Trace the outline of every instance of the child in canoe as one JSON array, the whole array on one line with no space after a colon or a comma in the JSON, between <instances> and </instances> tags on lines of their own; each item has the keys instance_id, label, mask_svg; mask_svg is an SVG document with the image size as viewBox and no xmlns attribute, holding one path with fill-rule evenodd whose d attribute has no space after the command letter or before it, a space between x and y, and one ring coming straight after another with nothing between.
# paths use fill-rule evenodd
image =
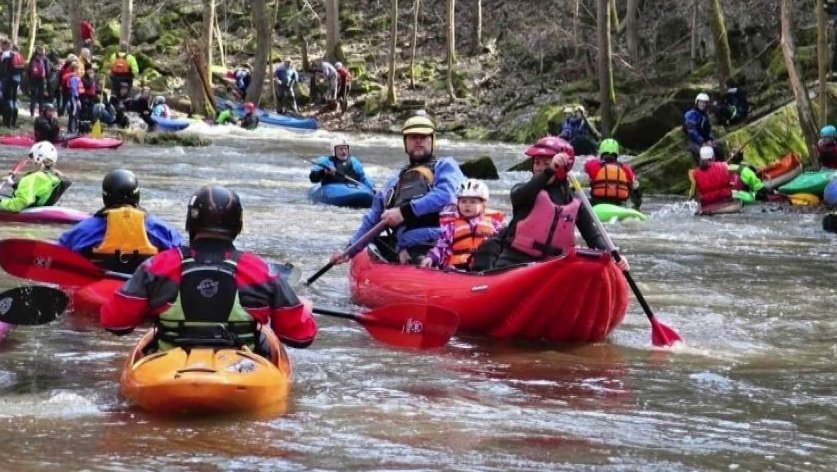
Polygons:
<instances>
[{"instance_id":1,"label":"child in canoe","mask_svg":"<svg viewBox=\"0 0 837 472\"><path fill-rule=\"evenodd\" d=\"M504 216L502 212L489 210L485 208L489 198L489 190L484 183L476 179L468 179L461 185L457 195L457 203L455 212L441 215L442 234L436 244L421 261L420 267L438 267L444 269L450 268L468 270L472 268L473 255L482 244L502 231Z\"/></svg>"}]
</instances>

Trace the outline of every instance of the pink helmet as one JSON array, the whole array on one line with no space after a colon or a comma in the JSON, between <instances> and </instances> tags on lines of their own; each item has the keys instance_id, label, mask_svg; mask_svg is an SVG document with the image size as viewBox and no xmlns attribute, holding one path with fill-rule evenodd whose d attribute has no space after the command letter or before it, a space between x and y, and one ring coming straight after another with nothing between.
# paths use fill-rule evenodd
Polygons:
<instances>
[{"instance_id":1,"label":"pink helmet","mask_svg":"<svg viewBox=\"0 0 837 472\"><path fill-rule=\"evenodd\" d=\"M571 144L564 139L550 136L539 139L537 142L526 149L525 155L533 158L538 157L552 157L557 154L564 153L569 156L570 161L567 167L569 170L573 166L575 159L575 153Z\"/></svg>"},{"instance_id":2,"label":"pink helmet","mask_svg":"<svg viewBox=\"0 0 837 472\"><path fill-rule=\"evenodd\" d=\"M245 111L249 113L254 111L256 107L255 106L252 102L246 102L244 105L244 107Z\"/></svg>"}]
</instances>

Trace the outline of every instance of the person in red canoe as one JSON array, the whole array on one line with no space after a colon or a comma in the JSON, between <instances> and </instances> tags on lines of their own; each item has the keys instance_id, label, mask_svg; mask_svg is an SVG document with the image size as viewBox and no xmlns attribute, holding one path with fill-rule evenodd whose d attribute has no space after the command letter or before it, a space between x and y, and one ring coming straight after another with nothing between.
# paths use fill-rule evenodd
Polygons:
<instances>
[{"instance_id":1,"label":"person in red canoe","mask_svg":"<svg viewBox=\"0 0 837 472\"><path fill-rule=\"evenodd\" d=\"M569 186L568 175L575 161L575 151L567 141L556 137L547 137L539 140L524 152L532 159L533 177L527 182L513 187L510 196L514 216L500 242L501 250L492 267L497 268L536 261L563 254L575 246L574 230L577 226L582 236L591 248L607 250L606 240L596 227L594 216L586 210ZM624 271L630 270L624 255L618 265Z\"/></svg>"},{"instance_id":2,"label":"person in red canoe","mask_svg":"<svg viewBox=\"0 0 837 472\"><path fill-rule=\"evenodd\" d=\"M253 253L237 251L233 243L243 227L242 207L237 194L223 187L204 187L194 194L188 202L186 225L191 246L172 249L158 254L143 264L100 310L100 322L105 329L117 335L127 334L147 319L155 321L155 340L160 351L180 346L244 346L261 353L270 352L260 337L259 325L269 325L283 343L292 347L303 348L311 345L317 332L317 326L309 308L299 300L293 290L280 274L271 270L263 259Z\"/></svg>"},{"instance_id":3,"label":"person in red canoe","mask_svg":"<svg viewBox=\"0 0 837 472\"><path fill-rule=\"evenodd\" d=\"M92 217L80 222L59 237L58 244L80 253L106 269L131 274L145 260L163 250L181 246L184 243L179 231L163 221L149 215L139 206L140 198L140 186L134 173L125 169L117 169L107 173L102 182L102 198L104 207L95 213Z\"/></svg>"},{"instance_id":4,"label":"person in red canoe","mask_svg":"<svg viewBox=\"0 0 837 472\"><path fill-rule=\"evenodd\" d=\"M436 244L421 261L420 266L425 267L453 268L464 270L472 269L473 255L480 246L487 240L502 231L504 214L498 211L486 210L486 205L489 200L489 189L484 183L476 179L469 179L462 183L457 194L457 203L455 212L441 214L442 234Z\"/></svg>"}]
</instances>

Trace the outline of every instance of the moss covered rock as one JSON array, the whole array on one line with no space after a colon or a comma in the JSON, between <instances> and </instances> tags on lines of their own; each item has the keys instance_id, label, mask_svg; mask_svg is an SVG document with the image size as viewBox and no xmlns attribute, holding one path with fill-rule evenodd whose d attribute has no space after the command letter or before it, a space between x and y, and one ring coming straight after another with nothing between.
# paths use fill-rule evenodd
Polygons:
<instances>
[{"instance_id":1,"label":"moss covered rock","mask_svg":"<svg viewBox=\"0 0 837 472\"><path fill-rule=\"evenodd\" d=\"M104 24L104 25L97 29L97 38L103 46L118 45L121 37L121 26L119 20L111 20Z\"/></svg>"},{"instance_id":2,"label":"moss covered rock","mask_svg":"<svg viewBox=\"0 0 837 472\"><path fill-rule=\"evenodd\" d=\"M816 46L796 47L795 55L796 61L803 79L816 77L817 73L817 67ZM774 79L787 79L788 75L781 49L778 45L771 56L769 72Z\"/></svg>"},{"instance_id":3,"label":"moss covered rock","mask_svg":"<svg viewBox=\"0 0 837 472\"><path fill-rule=\"evenodd\" d=\"M516 142L524 143L533 142L542 137L546 136L548 132L550 123L559 122L563 121L564 117L563 110L566 105L552 104L548 104L540 108L527 124L514 132Z\"/></svg>"}]
</instances>

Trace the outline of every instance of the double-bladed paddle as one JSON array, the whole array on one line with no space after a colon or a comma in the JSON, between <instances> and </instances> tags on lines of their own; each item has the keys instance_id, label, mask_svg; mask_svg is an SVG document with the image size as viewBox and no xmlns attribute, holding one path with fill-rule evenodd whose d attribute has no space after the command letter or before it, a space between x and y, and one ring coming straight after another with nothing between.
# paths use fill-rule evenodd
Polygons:
<instances>
[{"instance_id":1,"label":"double-bladed paddle","mask_svg":"<svg viewBox=\"0 0 837 472\"><path fill-rule=\"evenodd\" d=\"M27 164L28 160L28 158L24 158L16 164L9 176L10 177L18 173ZM7 179L3 179L0 183L0 191L4 188L7 183Z\"/></svg>"},{"instance_id":2,"label":"double-bladed paddle","mask_svg":"<svg viewBox=\"0 0 837 472\"><path fill-rule=\"evenodd\" d=\"M335 265L337 260L343 257L352 256L358 252L366 246L386 228L386 224L382 221L374 226L355 242L338 255L331 258L329 262L306 280L304 285L309 286L318 279Z\"/></svg>"},{"instance_id":3,"label":"double-bladed paddle","mask_svg":"<svg viewBox=\"0 0 837 472\"><path fill-rule=\"evenodd\" d=\"M375 189L353 178L346 175L342 172L338 170L332 168L324 164L313 161L303 157L300 158L305 161L311 163L312 165L319 166L325 169L332 169L336 175L343 178L347 181L354 184L359 186L363 186L370 189L374 191Z\"/></svg>"},{"instance_id":4,"label":"double-bladed paddle","mask_svg":"<svg viewBox=\"0 0 837 472\"><path fill-rule=\"evenodd\" d=\"M683 339L676 331L657 320L651 309L629 271L622 271L625 277L634 294L642 307L652 327L652 343L656 346L669 346ZM616 249L605 228L601 221L596 217L592 206L587 198L581 185L577 178L572 173L569 177L575 191L585 208L590 214L599 231L602 235L613 258L617 262L621 261L621 257Z\"/></svg>"},{"instance_id":5,"label":"double-bladed paddle","mask_svg":"<svg viewBox=\"0 0 837 472\"><path fill-rule=\"evenodd\" d=\"M53 320L66 309L69 302L68 296L59 289L42 286L22 286L0 293L0 321L11 324L22 325L38 325L47 323Z\"/></svg>"},{"instance_id":6,"label":"double-bladed paddle","mask_svg":"<svg viewBox=\"0 0 837 472\"><path fill-rule=\"evenodd\" d=\"M423 349L444 346L456 332L458 325L458 316L455 312L441 307L414 303L403 303L383 306L363 313L351 313L318 307L314 307L313 312L317 314L353 320L361 324L374 339L386 344L402 347Z\"/></svg>"}]
</instances>

